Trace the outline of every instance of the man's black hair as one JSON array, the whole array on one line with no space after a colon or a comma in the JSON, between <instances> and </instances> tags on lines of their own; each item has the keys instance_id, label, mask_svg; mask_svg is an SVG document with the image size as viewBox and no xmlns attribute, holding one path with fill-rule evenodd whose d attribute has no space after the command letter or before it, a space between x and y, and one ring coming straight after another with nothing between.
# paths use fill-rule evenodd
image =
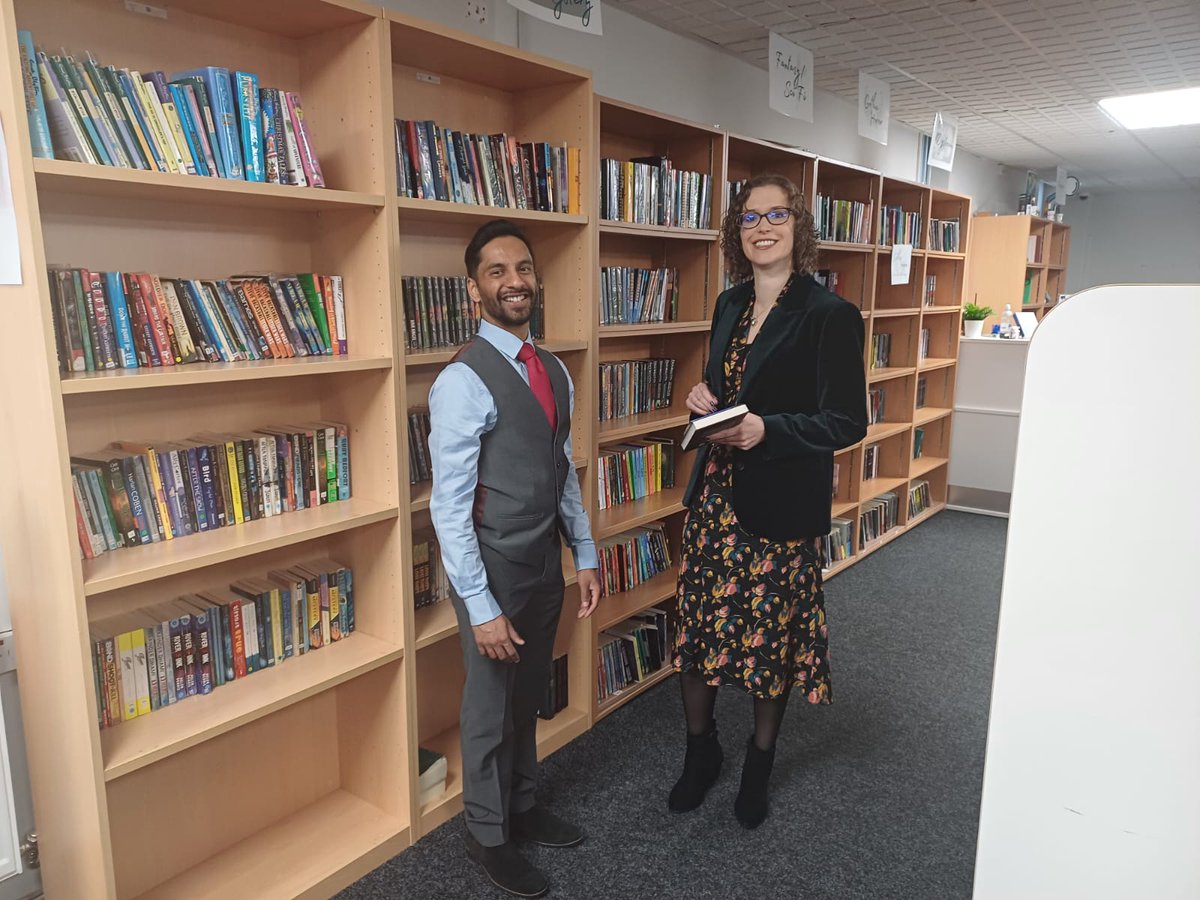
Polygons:
<instances>
[{"instance_id":1,"label":"man's black hair","mask_svg":"<svg viewBox=\"0 0 1200 900\"><path fill-rule=\"evenodd\" d=\"M464 258L467 273L469 277L475 279L480 261L483 248L492 241L498 238L510 236L518 238L525 244L532 259L534 254L531 243L521 228L509 220L497 219L486 223L477 230L467 246Z\"/></svg>"}]
</instances>

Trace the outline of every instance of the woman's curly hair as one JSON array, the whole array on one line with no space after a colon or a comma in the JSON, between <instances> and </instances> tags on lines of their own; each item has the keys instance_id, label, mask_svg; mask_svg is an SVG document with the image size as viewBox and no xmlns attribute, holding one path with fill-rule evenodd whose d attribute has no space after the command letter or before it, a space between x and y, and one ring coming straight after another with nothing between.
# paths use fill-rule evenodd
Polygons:
<instances>
[{"instance_id":1,"label":"woman's curly hair","mask_svg":"<svg viewBox=\"0 0 1200 900\"><path fill-rule=\"evenodd\" d=\"M724 217L721 229L721 248L724 256L726 270L733 284L744 282L752 276L752 267L742 248L740 220L751 191L757 187L774 186L783 190L787 198L787 207L791 210L794 240L792 262L794 271L801 274L810 273L816 268L818 249L814 217L806 207L803 193L791 180L781 174L763 173L748 180L741 188Z\"/></svg>"}]
</instances>

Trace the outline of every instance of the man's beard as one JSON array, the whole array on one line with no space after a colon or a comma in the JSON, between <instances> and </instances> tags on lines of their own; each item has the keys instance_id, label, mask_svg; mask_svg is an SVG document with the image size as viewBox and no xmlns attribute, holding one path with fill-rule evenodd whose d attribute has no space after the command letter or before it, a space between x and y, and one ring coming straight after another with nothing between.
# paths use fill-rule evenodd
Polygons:
<instances>
[{"instance_id":1,"label":"man's beard","mask_svg":"<svg viewBox=\"0 0 1200 900\"><path fill-rule=\"evenodd\" d=\"M489 298L483 297L484 307L495 320L509 326L521 326L527 324L532 317L534 293L532 289L524 291L502 291L498 294ZM528 298L524 309L519 309L506 302L504 298L523 293Z\"/></svg>"}]
</instances>

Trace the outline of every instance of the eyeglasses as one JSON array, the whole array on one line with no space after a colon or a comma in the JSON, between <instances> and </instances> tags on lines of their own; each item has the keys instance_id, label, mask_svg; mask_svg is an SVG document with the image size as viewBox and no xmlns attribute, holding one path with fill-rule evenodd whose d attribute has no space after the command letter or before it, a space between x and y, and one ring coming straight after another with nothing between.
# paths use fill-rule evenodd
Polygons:
<instances>
[{"instance_id":1,"label":"eyeglasses","mask_svg":"<svg viewBox=\"0 0 1200 900\"><path fill-rule=\"evenodd\" d=\"M741 229L751 229L757 226L764 217L771 225L780 225L788 221L791 216L791 209L778 207L770 210L764 214L752 211L743 212L739 219Z\"/></svg>"}]
</instances>

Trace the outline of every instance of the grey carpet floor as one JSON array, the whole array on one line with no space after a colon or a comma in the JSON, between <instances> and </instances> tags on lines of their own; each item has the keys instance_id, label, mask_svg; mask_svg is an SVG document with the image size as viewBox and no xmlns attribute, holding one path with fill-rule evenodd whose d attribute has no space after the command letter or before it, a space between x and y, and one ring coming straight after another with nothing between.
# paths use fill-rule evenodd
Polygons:
<instances>
[{"instance_id":1,"label":"grey carpet floor","mask_svg":"<svg viewBox=\"0 0 1200 900\"><path fill-rule=\"evenodd\" d=\"M843 900L970 898L1006 524L1005 520L946 511L830 581L826 587L834 697L833 706L813 708L793 701L780 738L769 819L755 832L743 831L731 814L753 709L748 698L732 689L721 691L717 715L727 768L699 811L682 817L666 810L666 795L681 767L684 729L676 679L670 679L612 715L543 763L540 801L586 828L587 843L565 851L530 848L527 856L547 874L555 898L688 898ZM344 900L401 898L502 898L463 855L460 816L338 895Z\"/></svg>"}]
</instances>

